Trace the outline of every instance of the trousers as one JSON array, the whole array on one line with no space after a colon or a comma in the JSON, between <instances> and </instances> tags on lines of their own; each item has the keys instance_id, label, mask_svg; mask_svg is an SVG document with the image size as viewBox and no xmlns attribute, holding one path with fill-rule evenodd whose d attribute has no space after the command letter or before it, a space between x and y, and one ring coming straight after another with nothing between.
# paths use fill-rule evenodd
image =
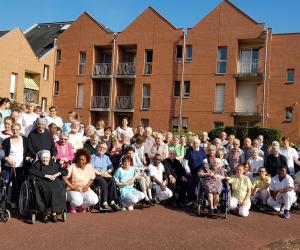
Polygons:
<instances>
[{"instance_id":1,"label":"trousers","mask_svg":"<svg viewBox=\"0 0 300 250\"><path fill-rule=\"evenodd\" d=\"M90 190L85 192L69 191L67 193L67 201L70 202L70 206L73 208L75 208L81 206L84 208L88 208L89 207L97 204L98 202L98 197L94 191Z\"/></svg>"},{"instance_id":2,"label":"trousers","mask_svg":"<svg viewBox=\"0 0 300 250\"><path fill-rule=\"evenodd\" d=\"M295 203L297 199L295 192L293 190L291 191L277 194L276 199L275 201L271 195L270 195L267 201L267 204L272 207L275 211L280 212L281 206L282 205L285 210L290 210L291 207L293 203Z\"/></svg>"},{"instance_id":3,"label":"trousers","mask_svg":"<svg viewBox=\"0 0 300 250\"><path fill-rule=\"evenodd\" d=\"M238 207L238 214L243 217L247 217L249 214L249 207L245 206L239 206L239 200L237 198L233 197L231 197L230 200L230 209L237 209Z\"/></svg>"},{"instance_id":4,"label":"trousers","mask_svg":"<svg viewBox=\"0 0 300 250\"><path fill-rule=\"evenodd\" d=\"M95 186L99 186L101 191L100 193L101 195L101 202L105 202L109 201L109 202L117 200L118 196L117 192L116 185L114 178L108 177L96 176L96 178L94 180L94 184Z\"/></svg>"},{"instance_id":5,"label":"trousers","mask_svg":"<svg viewBox=\"0 0 300 250\"><path fill-rule=\"evenodd\" d=\"M125 207L133 206L134 205L141 200L143 200L145 197L144 193L137 190L132 191L130 194L126 195L122 200L124 208Z\"/></svg>"},{"instance_id":6,"label":"trousers","mask_svg":"<svg viewBox=\"0 0 300 250\"><path fill-rule=\"evenodd\" d=\"M267 200L269 196L269 191L266 189L265 189L261 191L256 193L255 195L251 197L251 202L256 205L258 201L262 201L263 205L266 205L267 204Z\"/></svg>"}]
</instances>

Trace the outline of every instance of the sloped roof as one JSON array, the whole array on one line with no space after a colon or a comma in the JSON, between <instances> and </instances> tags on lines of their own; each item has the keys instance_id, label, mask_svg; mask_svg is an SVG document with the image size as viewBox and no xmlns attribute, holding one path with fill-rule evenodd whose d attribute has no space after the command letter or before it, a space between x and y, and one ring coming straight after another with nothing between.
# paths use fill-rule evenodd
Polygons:
<instances>
[{"instance_id":1,"label":"sloped roof","mask_svg":"<svg viewBox=\"0 0 300 250\"><path fill-rule=\"evenodd\" d=\"M80 16L85 15L86 15L100 27L106 31L108 33L112 33L115 31L113 31L101 23L99 22L95 19L86 11ZM78 20L80 18L79 16Z\"/></svg>"},{"instance_id":2,"label":"sloped roof","mask_svg":"<svg viewBox=\"0 0 300 250\"><path fill-rule=\"evenodd\" d=\"M50 50L54 48L54 42L55 38L57 38L74 22L72 21L67 21L69 22L64 22L44 23L40 23L33 26L32 28L25 32L25 36L32 48L37 57L40 58L44 55Z\"/></svg>"},{"instance_id":3,"label":"sloped roof","mask_svg":"<svg viewBox=\"0 0 300 250\"><path fill-rule=\"evenodd\" d=\"M0 37L1 37L8 33L10 30L3 30L5 31L0 31Z\"/></svg>"}]
</instances>

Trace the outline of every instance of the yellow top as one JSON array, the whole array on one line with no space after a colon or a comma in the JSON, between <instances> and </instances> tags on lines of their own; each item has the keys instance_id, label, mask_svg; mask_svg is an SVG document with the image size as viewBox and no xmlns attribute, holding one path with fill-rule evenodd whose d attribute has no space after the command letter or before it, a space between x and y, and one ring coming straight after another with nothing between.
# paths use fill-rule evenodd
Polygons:
<instances>
[{"instance_id":1,"label":"yellow top","mask_svg":"<svg viewBox=\"0 0 300 250\"><path fill-rule=\"evenodd\" d=\"M251 203L250 196L244 201L245 198L247 194L247 190L251 190L252 186L250 179L246 176L245 175L240 179L235 176L233 176L231 177L232 189L232 197L236 198L237 199L241 202L245 201L245 206L249 207L249 208L251 207Z\"/></svg>"}]
</instances>

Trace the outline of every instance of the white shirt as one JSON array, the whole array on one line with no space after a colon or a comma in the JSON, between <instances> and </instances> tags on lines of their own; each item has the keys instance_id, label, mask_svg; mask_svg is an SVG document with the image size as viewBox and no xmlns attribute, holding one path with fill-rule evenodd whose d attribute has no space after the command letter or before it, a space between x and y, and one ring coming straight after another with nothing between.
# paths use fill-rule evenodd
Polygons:
<instances>
[{"instance_id":1,"label":"white shirt","mask_svg":"<svg viewBox=\"0 0 300 250\"><path fill-rule=\"evenodd\" d=\"M25 113L23 113L22 116L23 119L22 124L24 128L25 134L27 137L28 135L31 131L33 129L33 125L35 121L39 118L38 114L34 113L29 113L31 114Z\"/></svg>"},{"instance_id":2,"label":"white shirt","mask_svg":"<svg viewBox=\"0 0 300 250\"><path fill-rule=\"evenodd\" d=\"M279 181L278 174L271 179L270 188L271 191L276 191L281 189L290 188L288 187L294 188L294 181L292 177L288 175L281 181Z\"/></svg>"},{"instance_id":3,"label":"white shirt","mask_svg":"<svg viewBox=\"0 0 300 250\"><path fill-rule=\"evenodd\" d=\"M21 137L20 141L14 144L12 143L12 139L10 139L10 146L11 144L9 157L10 158L16 163L15 167L22 167L23 165L23 150L24 152L23 143L23 138ZM8 163L5 165L10 166Z\"/></svg>"},{"instance_id":4,"label":"white shirt","mask_svg":"<svg viewBox=\"0 0 300 250\"><path fill-rule=\"evenodd\" d=\"M47 129L48 127L51 123L57 124L56 125L61 128L63 127L63 122L61 118L57 116L53 117L48 116L45 118L47 123Z\"/></svg>"},{"instance_id":5,"label":"white shirt","mask_svg":"<svg viewBox=\"0 0 300 250\"><path fill-rule=\"evenodd\" d=\"M161 163L157 166L152 165L154 164L150 164L148 168L150 172L150 176L154 176L158 181L163 182L163 174L165 171L164 167L162 163Z\"/></svg>"},{"instance_id":6,"label":"white shirt","mask_svg":"<svg viewBox=\"0 0 300 250\"><path fill-rule=\"evenodd\" d=\"M299 157L297 152L294 148L290 147L286 148L288 149L284 148L280 148L280 154L281 154L285 156L287 160L287 166L289 170L291 176L295 174L294 163L295 160L298 160Z\"/></svg>"},{"instance_id":7,"label":"white shirt","mask_svg":"<svg viewBox=\"0 0 300 250\"><path fill-rule=\"evenodd\" d=\"M259 168L264 166L264 159L261 157L259 156L255 159L254 159L251 157L249 158L247 162L251 168L253 172L253 173L257 173Z\"/></svg>"},{"instance_id":8,"label":"white shirt","mask_svg":"<svg viewBox=\"0 0 300 250\"><path fill-rule=\"evenodd\" d=\"M77 149L83 148L82 138L81 134L77 133L75 134L69 133L69 137L68 142L71 143L73 150L74 154L75 153Z\"/></svg>"},{"instance_id":9,"label":"white shirt","mask_svg":"<svg viewBox=\"0 0 300 250\"><path fill-rule=\"evenodd\" d=\"M122 133L126 133L126 134L130 139L134 136L133 131L131 127L127 127L126 129L122 129L121 127L117 127L117 128L114 133L116 134L117 138L119 138L121 134Z\"/></svg>"}]
</instances>

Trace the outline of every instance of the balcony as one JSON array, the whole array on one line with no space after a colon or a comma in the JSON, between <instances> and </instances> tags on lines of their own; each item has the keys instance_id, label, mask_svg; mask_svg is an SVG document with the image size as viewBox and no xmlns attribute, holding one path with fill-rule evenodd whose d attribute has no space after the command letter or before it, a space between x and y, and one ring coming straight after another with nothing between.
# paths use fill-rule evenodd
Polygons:
<instances>
[{"instance_id":1,"label":"balcony","mask_svg":"<svg viewBox=\"0 0 300 250\"><path fill-rule=\"evenodd\" d=\"M253 60L245 59L240 59L238 65L238 73L234 76L240 80L244 80L259 79L263 80L263 73L259 67L259 59L251 59Z\"/></svg>"},{"instance_id":2,"label":"balcony","mask_svg":"<svg viewBox=\"0 0 300 250\"><path fill-rule=\"evenodd\" d=\"M147 75L151 75L152 73L152 62L145 62L144 70L144 74Z\"/></svg>"},{"instance_id":3,"label":"balcony","mask_svg":"<svg viewBox=\"0 0 300 250\"><path fill-rule=\"evenodd\" d=\"M117 96L116 99L116 111L129 111L133 112L134 101L134 97L130 96Z\"/></svg>"},{"instance_id":4,"label":"balcony","mask_svg":"<svg viewBox=\"0 0 300 250\"><path fill-rule=\"evenodd\" d=\"M232 115L236 117L238 116L241 117L252 117L257 119L260 120L262 116L262 105L255 105L247 103L241 103L237 105L236 104L235 111Z\"/></svg>"},{"instance_id":5,"label":"balcony","mask_svg":"<svg viewBox=\"0 0 300 250\"><path fill-rule=\"evenodd\" d=\"M99 111L109 109L110 107L110 101L109 96L91 96L91 110Z\"/></svg>"},{"instance_id":6,"label":"balcony","mask_svg":"<svg viewBox=\"0 0 300 250\"><path fill-rule=\"evenodd\" d=\"M124 63L119 63L118 70L118 77L125 78L135 78L136 76L136 66L134 62L122 62Z\"/></svg>"},{"instance_id":7,"label":"balcony","mask_svg":"<svg viewBox=\"0 0 300 250\"><path fill-rule=\"evenodd\" d=\"M94 64L93 73L93 77L96 78L110 78L111 76L111 63L96 63Z\"/></svg>"}]
</instances>

